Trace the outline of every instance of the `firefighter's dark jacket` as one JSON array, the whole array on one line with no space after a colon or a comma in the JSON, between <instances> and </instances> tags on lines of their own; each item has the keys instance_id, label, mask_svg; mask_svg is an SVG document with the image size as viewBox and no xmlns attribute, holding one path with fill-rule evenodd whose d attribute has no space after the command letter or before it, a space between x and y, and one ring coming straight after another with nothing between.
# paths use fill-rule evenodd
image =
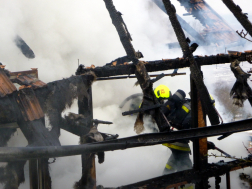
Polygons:
<instances>
[{"instance_id":1,"label":"firefighter's dark jacket","mask_svg":"<svg viewBox=\"0 0 252 189\"><path fill-rule=\"evenodd\" d=\"M172 126L179 130L188 129L191 127L191 100L184 97L186 96L184 91L182 90L177 90L167 101L162 107L162 110L165 115L169 121L170 121Z\"/></svg>"}]
</instances>

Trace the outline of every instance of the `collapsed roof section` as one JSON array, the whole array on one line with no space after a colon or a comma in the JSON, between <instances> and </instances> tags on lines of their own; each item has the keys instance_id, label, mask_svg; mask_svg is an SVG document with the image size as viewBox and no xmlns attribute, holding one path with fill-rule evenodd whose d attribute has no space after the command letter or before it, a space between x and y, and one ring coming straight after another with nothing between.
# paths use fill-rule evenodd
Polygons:
<instances>
[{"instance_id":1,"label":"collapsed roof section","mask_svg":"<svg viewBox=\"0 0 252 189\"><path fill-rule=\"evenodd\" d=\"M229 44L237 42L239 42L241 39L236 33L224 20L220 15L216 12L203 0L178 0L183 7L185 7L186 11L195 18L200 21L200 22L205 28L201 34L205 39L209 41L213 41L219 45Z\"/></svg>"},{"instance_id":2,"label":"collapsed roof section","mask_svg":"<svg viewBox=\"0 0 252 189\"><path fill-rule=\"evenodd\" d=\"M0 80L1 84L0 91L0 147L6 146L8 141L16 130L17 126L20 128L28 142L28 147L41 146L61 146L59 139L60 131L61 126L70 132L82 134L87 134L90 130L84 127L86 123L84 118L80 118L76 121L77 118L68 117L62 118L61 114L64 109L71 106L74 99L84 97L87 89L91 85L95 78L93 74L88 73L84 75L76 76L72 76L66 79L52 82L47 84L38 79L38 70L34 68L30 70L21 72L11 72L5 69L3 65L0 68ZM1 177L1 181L5 186L7 188L14 184L18 187L20 183L24 181L24 165L26 160L18 162L9 162L5 168L0 169L0 174L4 176L4 172L10 172L10 175ZM52 129L48 130L45 126L45 115L47 113ZM48 179L46 179L47 185L51 186L49 171L45 174ZM48 163L46 159L43 164L44 168L43 170L48 170ZM14 83L15 83L21 85L18 91ZM4 161L8 161L11 159L7 159ZM75 132L76 129L79 132Z\"/></svg>"}]
</instances>

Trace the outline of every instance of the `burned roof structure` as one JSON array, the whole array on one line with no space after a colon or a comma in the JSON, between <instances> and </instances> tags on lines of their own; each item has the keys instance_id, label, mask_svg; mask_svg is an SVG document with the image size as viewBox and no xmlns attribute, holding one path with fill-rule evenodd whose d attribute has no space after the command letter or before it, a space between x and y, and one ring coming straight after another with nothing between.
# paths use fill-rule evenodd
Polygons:
<instances>
[{"instance_id":1,"label":"burned roof structure","mask_svg":"<svg viewBox=\"0 0 252 189\"><path fill-rule=\"evenodd\" d=\"M16 188L25 180L24 173L24 164L28 159L29 163L30 189L51 189L51 179L48 166L48 158L59 157L82 154L82 173L80 180L73 184L75 188L109 188L104 186L96 186L96 178L94 158L96 154L101 164L104 160L105 151L108 151L147 146L184 139L193 139L193 154L194 164L193 169L162 176L139 182L117 187L126 189L145 188L177 188L188 183L194 183L196 189L208 189L208 178L215 177L216 181L216 188L219 188L220 176L226 174L227 188L231 188L230 183L230 171L247 167L252 165L250 156L224 163L208 163L207 150L207 137L222 135L220 139L227 137L233 133L252 130L252 119L222 124L218 114L210 99L208 90L204 83L201 68L204 65L231 63L231 68L237 80L232 90L234 101L242 104L247 98L252 105L252 95L250 87L246 85L248 74L239 69L239 62L244 61L251 62L252 51L238 52L231 52L227 54L219 54L211 56L193 56L194 49L189 44L176 15L176 10L169 0L162 1L170 20L183 53L183 57L175 59L165 59L154 61L142 61L143 54L135 49L131 43L132 39L121 13L117 11L111 0L103 0L126 53L125 58L116 59L109 64L99 67L92 66L87 68L83 65L78 66L75 76L46 84L38 79L38 69L20 72L9 72L2 64L0 70L0 105L1 109L0 118L1 127L0 138L0 162L8 162L7 167L0 167L0 182L4 183L5 189ZM143 134L130 137L117 139L118 135L113 135L99 132L97 128L98 124L113 124L110 122L93 119L92 100L92 82L104 79L121 79L123 74L128 76L132 74L136 77L143 93L143 105L139 110L135 125L143 124L142 118L144 114L149 113L155 121L159 129L160 133ZM192 121L193 129L171 132L169 123L160 109L160 105L153 93L153 83L165 75L159 75L154 79L150 79L149 72L159 71L185 67L190 67L191 75ZM179 0L189 13L200 19L207 14L209 18L221 20L215 12L202 0ZM246 31L252 36L252 25L239 7L234 4L232 0L222 0L241 23ZM28 147L6 147L8 141L19 126L28 142ZM61 128L80 137L81 145L61 146L59 138ZM216 29L224 30L229 33L231 29L226 25L221 24L221 28L216 23L212 25L205 24L209 31L208 35L214 35L223 40L235 40L240 38L233 34L231 38L225 34L219 34ZM78 99L79 114L70 113L68 116L62 117L61 112L72 105L74 99ZM45 126L45 114L49 117L52 127L49 131ZM205 118L207 113L212 126L207 128ZM204 9L203 15L195 14L197 9ZM21 86L17 89L14 83L18 83ZM122 114L127 115L129 111Z\"/></svg>"},{"instance_id":2,"label":"burned roof structure","mask_svg":"<svg viewBox=\"0 0 252 189\"><path fill-rule=\"evenodd\" d=\"M192 41L197 43L202 46L208 46L214 44L217 46L224 46L228 48L234 46L244 45L245 41L240 38L237 34L217 12L213 10L208 3L203 0L197 1L199 0L178 0L182 7L188 12L182 15L187 16L191 15L201 23L204 28L202 32L198 32L180 16L176 14L177 18L183 29L185 31L192 37ZM154 3L162 10L166 13L166 10L161 0L153 0ZM175 42L176 43L169 43L168 46L170 48L180 48L179 44Z\"/></svg>"}]
</instances>

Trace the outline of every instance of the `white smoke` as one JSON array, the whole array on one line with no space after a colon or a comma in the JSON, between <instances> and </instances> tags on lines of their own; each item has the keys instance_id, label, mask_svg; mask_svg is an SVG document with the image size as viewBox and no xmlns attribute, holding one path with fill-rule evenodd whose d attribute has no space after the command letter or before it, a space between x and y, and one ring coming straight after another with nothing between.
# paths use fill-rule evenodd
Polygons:
<instances>
[{"instance_id":1,"label":"white smoke","mask_svg":"<svg viewBox=\"0 0 252 189\"><path fill-rule=\"evenodd\" d=\"M66 0L42 1L37 0L7 1L1 0L0 12L1 32L0 61L11 71L21 71L36 67L39 71L39 76L42 81L49 82L73 75L77 69L78 61L86 66L93 64L97 66L102 66L111 61L126 54L121 44L117 33L112 23L103 1L85 1L81 0L71 1ZM168 49L165 44L178 41L166 15L150 1L142 0L135 1L119 0L114 0L115 8L121 12L125 22L132 36L135 50L140 50L144 56L144 60L154 60L178 58L182 56L182 51L178 49ZM118 186L132 183L161 175L166 162L170 154L169 150L159 144L155 146L118 151L106 152L104 164L99 164L96 160L97 183L106 186ZM98 81L93 84L93 96L94 118L107 121L112 121L114 125L99 125L99 130L108 133L117 134L121 137L136 135L133 130L134 117L123 117L118 106L126 97L132 94L141 92L140 87L134 87L135 79L113 81ZM57 158L56 163L51 164L52 188L71 188L75 182L81 178L81 163L80 156ZM179 72L186 72L186 76L166 77L155 83L154 87L163 84L168 85L171 90L183 89L187 94L190 90L189 69L180 69ZM235 134L222 141L213 140L217 146L234 156L246 155L241 140L242 136ZM242 30L241 26L221 1L217 0L208 0L209 5L221 15L234 30ZM34 52L36 56L35 59L27 59L14 44L13 40L17 34L21 36ZM215 66L203 66L204 78L210 93L214 93L213 80L215 72ZM64 145L78 144L80 138L61 130L60 142ZM9 146L25 146L26 142L20 130L9 143ZM248 0L235 0L246 13L252 21ZM195 53L199 55L214 54L208 49L199 48ZM178 14L182 16L185 11L177 1L173 0ZM28 171L26 166L26 182L19 187L28 189L29 183ZM77 105L75 104L70 111L77 113ZM250 49L251 45L248 42L248 46L236 50ZM187 17L189 23L194 23L193 18ZM224 53L224 49L217 49L218 52ZM209 162L218 160L209 157ZM222 108L216 103L217 109ZM228 149L226 144L232 144Z\"/></svg>"}]
</instances>

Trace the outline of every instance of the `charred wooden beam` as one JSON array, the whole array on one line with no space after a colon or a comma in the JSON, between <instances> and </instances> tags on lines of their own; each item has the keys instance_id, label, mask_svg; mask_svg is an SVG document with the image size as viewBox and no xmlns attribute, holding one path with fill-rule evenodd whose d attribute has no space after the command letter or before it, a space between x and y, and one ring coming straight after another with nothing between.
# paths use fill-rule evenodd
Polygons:
<instances>
[{"instance_id":1,"label":"charred wooden beam","mask_svg":"<svg viewBox=\"0 0 252 189\"><path fill-rule=\"evenodd\" d=\"M112 20L112 22L116 29L120 38L120 40L124 48L129 59L132 60L132 61L142 57L143 56L138 56L142 54L141 53L137 53L134 48L131 42L132 40L129 32L128 31L127 27L123 20L120 12L116 10L115 6L113 5L113 1L111 0L104 0L106 7L109 13Z\"/></svg>"},{"instance_id":2,"label":"charred wooden beam","mask_svg":"<svg viewBox=\"0 0 252 189\"><path fill-rule=\"evenodd\" d=\"M138 61L136 65L136 71L135 73L137 77L138 81L143 92L143 101L141 105L141 108L143 108L151 106L158 106L159 104L158 100L154 94L153 87L153 82L151 81L145 66L143 62L142 61ZM148 114L152 116L152 117L156 122L160 132L167 131L169 130L169 125L166 121L166 119L160 108L156 109L156 108L143 112L146 114ZM143 115L145 115L141 112L139 112L135 123L134 128L137 134L140 134L143 130Z\"/></svg>"},{"instance_id":3,"label":"charred wooden beam","mask_svg":"<svg viewBox=\"0 0 252 189\"><path fill-rule=\"evenodd\" d=\"M53 188L51 186L51 179L49 171L48 160L49 159L39 159L38 162L38 175L39 183L38 181L39 189L49 189Z\"/></svg>"},{"instance_id":4,"label":"charred wooden beam","mask_svg":"<svg viewBox=\"0 0 252 189\"><path fill-rule=\"evenodd\" d=\"M74 188L78 189L79 188L85 188L96 189L96 178L95 159L95 154L93 153L86 153L82 154L81 153L82 171L82 175L80 180L74 184ZM88 133L93 125L92 119L93 121L93 111L92 94L92 90L91 85L87 90L87 95L85 96L78 96L78 102L79 114L83 114L83 115L86 119L87 123L86 124L88 130ZM83 132L83 135L80 135L80 143L83 144L87 143L85 140L85 136Z\"/></svg>"},{"instance_id":5,"label":"charred wooden beam","mask_svg":"<svg viewBox=\"0 0 252 189\"><path fill-rule=\"evenodd\" d=\"M29 160L29 175L30 185L30 189L39 189L38 186L38 161L35 159L31 159L33 160Z\"/></svg>"},{"instance_id":6,"label":"charred wooden beam","mask_svg":"<svg viewBox=\"0 0 252 189\"><path fill-rule=\"evenodd\" d=\"M186 40L186 37L176 16L176 12L175 7L171 4L170 0L163 0L167 13L169 16L172 25L183 52L183 56L186 60L188 57L190 64L191 75L195 83L196 87L200 94L200 99L204 109L208 115L210 121L212 125L220 124L219 123L219 119L218 115L213 106L210 98L209 93L203 81L203 78L194 58L192 53Z\"/></svg>"},{"instance_id":7,"label":"charred wooden beam","mask_svg":"<svg viewBox=\"0 0 252 189\"><path fill-rule=\"evenodd\" d=\"M207 137L221 135L226 133L235 132L241 132L249 130L252 130L252 119L248 119L246 120L233 122L215 126L199 128L192 129L188 130L184 130L173 132L155 133L149 134L145 134L119 139L96 143L79 145L65 146L58 146L36 147L20 147L16 148L12 147L0 147L0 161L15 161L19 159L34 159L44 157L42 158L61 157L66 156L77 155L85 153L94 153L104 151L118 150L122 149L159 144L173 142L185 139L194 139Z\"/></svg>"},{"instance_id":8,"label":"charred wooden beam","mask_svg":"<svg viewBox=\"0 0 252 189\"><path fill-rule=\"evenodd\" d=\"M229 9L241 24L247 31L250 35L252 38L252 23L248 20L248 16L242 12L242 10L239 5L237 5L232 1L234 0L222 0L223 2Z\"/></svg>"},{"instance_id":9,"label":"charred wooden beam","mask_svg":"<svg viewBox=\"0 0 252 189\"><path fill-rule=\"evenodd\" d=\"M60 127L65 130L69 132L78 136L86 135L90 130L90 128L88 126L88 120L81 114L68 113L70 114L67 116L65 116L65 119L62 119Z\"/></svg>"},{"instance_id":10,"label":"charred wooden beam","mask_svg":"<svg viewBox=\"0 0 252 189\"><path fill-rule=\"evenodd\" d=\"M93 71L97 77L107 77L119 75L126 75L135 74L135 70L136 70L135 66L132 64L127 64L129 65L107 66L92 68L88 68L78 69L76 73L78 75L91 71ZM166 70L180 68L190 67L190 63L188 59L181 58L178 58L174 59L167 59L151 61L145 61L144 63L147 70L149 72L161 71ZM247 61L248 57L252 54L252 51L247 51L243 53L240 53L236 56L237 55L220 54L209 56L202 57L198 56L193 57L197 63L202 66L205 65L221 64L230 63L233 58L237 58L240 61Z\"/></svg>"},{"instance_id":11,"label":"charred wooden beam","mask_svg":"<svg viewBox=\"0 0 252 189\"><path fill-rule=\"evenodd\" d=\"M84 115L80 114L69 113L67 117L66 115L65 118L62 118L60 128L65 130L73 134L78 136L82 136L87 134L90 132L90 128L88 125L90 121L86 118L85 119ZM96 120L92 120L92 123L97 124L112 124L112 122L98 120L94 119ZM101 133L104 134L104 138L108 137L105 133ZM114 135L110 135L111 137Z\"/></svg>"},{"instance_id":12,"label":"charred wooden beam","mask_svg":"<svg viewBox=\"0 0 252 189\"><path fill-rule=\"evenodd\" d=\"M135 78L137 77L135 76L120 76L116 77L102 77L95 79L99 81L102 80L107 80L120 79ZM186 73L173 73L171 74L163 74L166 76L173 76L182 75L186 75ZM160 76L156 74L154 75L148 75L151 77L155 77Z\"/></svg>"},{"instance_id":13,"label":"charred wooden beam","mask_svg":"<svg viewBox=\"0 0 252 189\"><path fill-rule=\"evenodd\" d=\"M221 163L216 163L208 164L208 165L205 169L199 170L187 170L170 174L158 177L143 181L124 186L121 186L117 188L112 188L115 189L138 189L145 188L149 189L160 188L170 188L170 184L171 185L175 183L181 183L185 181L187 181L187 183L196 183L203 179L204 177L208 178L213 177L220 175L226 174L227 172L236 170L242 168L248 167L252 165L252 161L248 158L244 158L246 159L237 160L229 162ZM106 186L105 189L107 189Z\"/></svg>"},{"instance_id":14,"label":"charred wooden beam","mask_svg":"<svg viewBox=\"0 0 252 189\"><path fill-rule=\"evenodd\" d=\"M15 129L20 127L18 126L17 122L14 122L12 123L0 124L0 129L8 128L11 129ZM0 133L2 133L1 131Z\"/></svg>"},{"instance_id":15,"label":"charred wooden beam","mask_svg":"<svg viewBox=\"0 0 252 189\"><path fill-rule=\"evenodd\" d=\"M122 45L123 45L129 59L131 59L134 65L134 71L143 92L143 101L142 106L147 105L154 105L158 103L153 91L152 83L149 76L145 66L143 62L137 60L142 57L142 53L138 52L135 52L133 46L130 41L132 40L125 24L121 16L121 13L116 10L113 4L113 0L104 0L106 7L108 10L113 23L117 30L118 34L119 34ZM165 124L165 121L162 114L161 114L160 110L150 110L149 113L155 120L158 126L160 131L163 131L167 129L167 124ZM143 114L139 113L134 126L135 129L138 134L143 130Z\"/></svg>"}]
</instances>

